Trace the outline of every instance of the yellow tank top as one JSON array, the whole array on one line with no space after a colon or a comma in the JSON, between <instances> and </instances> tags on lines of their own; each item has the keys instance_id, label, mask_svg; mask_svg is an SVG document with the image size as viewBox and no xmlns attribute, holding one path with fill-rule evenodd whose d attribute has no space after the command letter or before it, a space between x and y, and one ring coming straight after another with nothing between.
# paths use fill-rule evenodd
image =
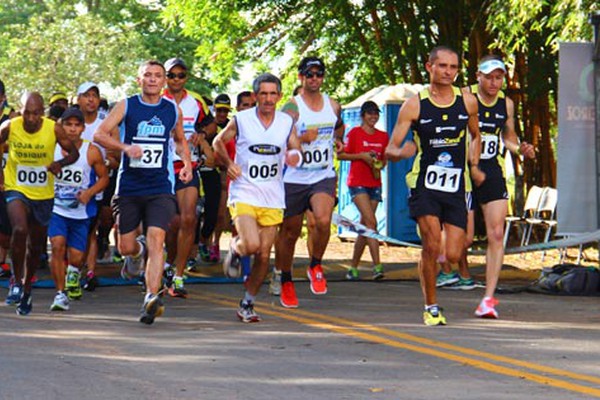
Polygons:
<instances>
[{"instance_id":1,"label":"yellow tank top","mask_svg":"<svg viewBox=\"0 0 600 400\"><path fill-rule=\"evenodd\" d=\"M46 200L54 198L54 175L46 169L54 160L54 151L56 144L54 129L55 122L43 116L42 128L32 135L24 130L22 117L17 117L11 120L8 140L9 150L7 163L4 171L5 181L5 190L16 190L32 200Z\"/></svg>"}]
</instances>

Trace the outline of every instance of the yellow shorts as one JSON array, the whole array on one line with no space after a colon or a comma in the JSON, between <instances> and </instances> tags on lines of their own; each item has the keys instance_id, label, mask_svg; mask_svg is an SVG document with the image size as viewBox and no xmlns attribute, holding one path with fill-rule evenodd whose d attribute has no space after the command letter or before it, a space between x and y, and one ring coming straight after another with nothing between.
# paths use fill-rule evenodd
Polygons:
<instances>
[{"instance_id":1,"label":"yellow shorts","mask_svg":"<svg viewBox=\"0 0 600 400\"><path fill-rule=\"evenodd\" d=\"M281 224L283 220L283 209L275 208L258 207L244 203L238 203L240 202L229 205L229 210L233 221L237 216L246 215L254 218L260 226L273 226Z\"/></svg>"}]
</instances>

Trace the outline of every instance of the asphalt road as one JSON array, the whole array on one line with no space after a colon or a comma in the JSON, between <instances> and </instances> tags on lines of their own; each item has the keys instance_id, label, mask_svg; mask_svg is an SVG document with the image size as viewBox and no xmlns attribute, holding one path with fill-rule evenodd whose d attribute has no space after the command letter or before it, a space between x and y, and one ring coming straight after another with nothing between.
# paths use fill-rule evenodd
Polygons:
<instances>
[{"instance_id":1,"label":"asphalt road","mask_svg":"<svg viewBox=\"0 0 600 400\"><path fill-rule=\"evenodd\" d=\"M240 284L189 284L190 296L187 300L166 298L166 314L149 327L137 321L142 295L137 287L102 287L72 305L70 312L60 313L47 311L55 291L51 289L34 289L34 312L27 317L17 316L13 307L0 306L0 399L302 399L582 399L600 397L600 297L557 297L524 293L499 296L500 321L475 319L472 314L482 294L482 289L469 292L440 291L439 300L450 323L444 327L425 327L422 322L422 296L417 282L394 281L374 282L331 282L327 296L312 296L305 281L296 284L301 307L295 311L281 308L276 297L269 296L265 285L255 308L264 321L254 324L242 324L234 314L243 289Z\"/></svg>"}]
</instances>

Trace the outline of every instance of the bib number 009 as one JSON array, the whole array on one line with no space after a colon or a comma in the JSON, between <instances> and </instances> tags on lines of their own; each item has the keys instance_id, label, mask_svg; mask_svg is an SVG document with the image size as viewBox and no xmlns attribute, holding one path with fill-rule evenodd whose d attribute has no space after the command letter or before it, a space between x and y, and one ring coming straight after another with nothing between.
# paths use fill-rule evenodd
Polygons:
<instances>
[{"instance_id":1,"label":"bib number 009","mask_svg":"<svg viewBox=\"0 0 600 400\"><path fill-rule=\"evenodd\" d=\"M37 167L17 166L17 185L37 187L45 186L48 180L48 172L45 167Z\"/></svg>"}]
</instances>

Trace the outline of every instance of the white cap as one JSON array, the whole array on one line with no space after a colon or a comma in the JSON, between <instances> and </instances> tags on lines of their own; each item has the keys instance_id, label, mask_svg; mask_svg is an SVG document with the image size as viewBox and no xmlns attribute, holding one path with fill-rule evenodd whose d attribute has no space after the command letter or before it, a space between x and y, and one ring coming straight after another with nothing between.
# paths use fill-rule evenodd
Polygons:
<instances>
[{"instance_id":1,"label":"white cap","mask_svg":"<svg viewBox=\"0 0 600 400\"><path fill-rule=\"evenodd\" d=\"M497 69L499 69L506 73L506 69L505 65L501 60L495 59L491 59L485 61L479 65L478 70L484 74L488 74Z\"/></svg>"},{"instance_id":2,"label":"white cap","mask_svg":"<svg viewBox=\"0 0 600 400\"><path fill-rule=\"evenodd\" d=\"M80 85L77 90L77 94L78 96L85 93L91 89L95 87L99 94L99 86L92 82L85 82Z\"/></svg>"}]
</instances>

